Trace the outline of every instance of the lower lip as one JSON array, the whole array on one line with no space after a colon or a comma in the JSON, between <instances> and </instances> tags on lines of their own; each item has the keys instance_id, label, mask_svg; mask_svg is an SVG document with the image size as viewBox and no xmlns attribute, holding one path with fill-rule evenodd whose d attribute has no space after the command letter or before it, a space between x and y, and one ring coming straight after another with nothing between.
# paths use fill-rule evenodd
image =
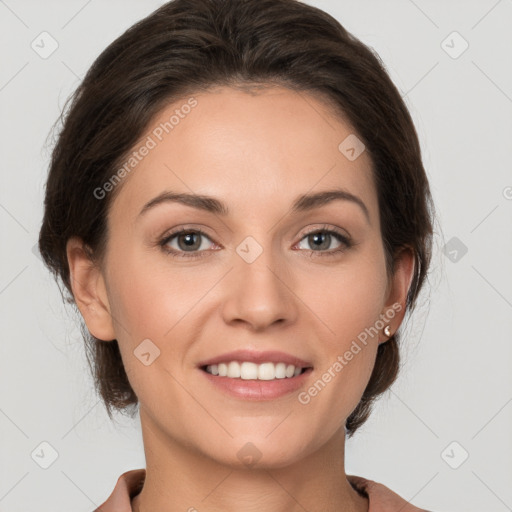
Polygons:
<instances>
[{"instance_id":1,"label":"lower lip","mask_svg":"<svg viewBox=\"0 0 512 512\"><path fill-rule=\"evenodd\" d=\"M246 380L238 378L221 377L213 375L201 369L198 370L217 388L234 397L249 400L253 400L262 401L275 399L294 392L304 386L305 381L309 376L313 368L309 368L304 372L296 377L268 380Z\"/></svg>"}]
</instances>

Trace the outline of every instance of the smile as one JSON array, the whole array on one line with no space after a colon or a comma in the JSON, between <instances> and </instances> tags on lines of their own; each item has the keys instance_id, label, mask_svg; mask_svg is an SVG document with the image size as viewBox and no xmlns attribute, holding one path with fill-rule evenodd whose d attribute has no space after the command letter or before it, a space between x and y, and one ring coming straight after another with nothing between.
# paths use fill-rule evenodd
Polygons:
<instances>
[{"instance_id":1,"label":"smile","mask_svg":"<svg viewBox=\"0 0 512 512\"><path fill-rule=\"evenodd\" d=\"M214 389L233 398L249 401L267 401L285 397L297 392L306 387L307 380L313 371L313 367L302 367L280 363L257 363L232 361L228 363L220 363L200 367L201 374L205 376Z\"/></svg>"},{"instance_id":2,"label":"smile","mask_svg":"<svg viewBox=\"0 0 512 512\"><path fill-rule=\"evenodd\" d=\"M262 380L267 381L277 379L281 379L292 378L297 376L304 372L307 368L281 362L277 363L269 362L258 364L251 362L244 362L232 361L230 362L208 365L202 368L210 374L216 376L247 380Z\"/></svg>"}]
</instances>

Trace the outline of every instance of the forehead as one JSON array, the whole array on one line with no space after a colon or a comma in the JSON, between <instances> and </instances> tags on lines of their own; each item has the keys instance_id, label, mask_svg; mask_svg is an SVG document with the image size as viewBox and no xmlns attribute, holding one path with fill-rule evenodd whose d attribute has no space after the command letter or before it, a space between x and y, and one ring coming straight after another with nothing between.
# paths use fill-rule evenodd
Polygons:
<instances>
[{"instance_id":1,"label":"forehead","mask_svg":"<svg viewBox=\"0 0 512 512\"><path fill-rule=\"evenodd\" d=\"M209 91L191 95L166 106L154 118L133 150L138 153L138 161L123 181L112 211L122 209L124 215L134 216L140 212L128 211L136 206L140 210L145 203L166 190L215 196L230 204L230 210L245 215L257 215L254 206L272 203L289 204L300 194L341 187L362 198L368 208L371 217L376 219L376 195L371 172L372 162L367 152L363 151L354 159L354 151L347 153L352 145L358 153L362 148L352 127L321 98L312 93L298 92L282 87L268 87L252 93L227 87L219 87Z\"/></svg>"}]
</instances>

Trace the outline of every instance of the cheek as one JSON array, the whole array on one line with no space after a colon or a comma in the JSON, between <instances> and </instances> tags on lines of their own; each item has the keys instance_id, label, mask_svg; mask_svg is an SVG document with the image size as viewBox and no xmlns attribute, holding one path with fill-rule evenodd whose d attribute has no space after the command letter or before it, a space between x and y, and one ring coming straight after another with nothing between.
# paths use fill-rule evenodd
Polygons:
<instances>
[{"instance_id":1,"label":"cheek","mask_svg":"<svg viewBox=\"0 0 512 512\"><path fill-rule=\"evenodd\" d=\"M192 283L182 272L172 269L164 263L158 264L141 256L131 255L125 259L110 272L111 284L110 288L113 296L112 312L120 326L119 332L121 337L128 331L134 343L140 343L141 339L150 338L161 339L192 307L194 303L198 300L201 287L197 287L197 282Z\"/></svg>"},{"instance_id":2,"label":"cheek","mask_svg":"<svg viewBox=\"0 0 512 512\"><path fill-rule=\"evenodd\" d=\"M317 312L322 321L317 323L322 330L322 359L316 380L312 388L306 390L307 396L303 396L303 402L309 401L321 418L327 411L322 409L328 407L337 412L332 417L332 429L337 429L340 418L346 418L358 403L370 378L374 365L378 346L379 336L382 326L379 320L383 310L386 287L387 283L384 264L377 247L373 253L366 257L360 254L351 265L341 266L330 274L328 278L322 277L322 283L316 281L314 298L308 303L313 311ZM318 285L324 285L323 293L318 292Z\"/></svg>"},{"instance_id":3,"label":"cheek","mask_svg":"<svg viewBox=\"0 0 512 512\"><path fill-rule=\"evenodd\" d=\"M332 267L331 271L315 278L304 293L311 298L309 303L321 319L326 327L327 338L332 340L337 349L342 349L346 343L356 338L374 325L383 311L387 281L384 262L376 246L375 252L366 251L370 254L357 254L344 264L337 267ZM372 335L376 332L371 330Z\"/></svg>"},{"instance_id":4,"label":"cheek","mask_svg":"<svg viewBox=\"0 0 512 512\"><path fill-rule=\"evenodd\" d=\"M179 373L182 359L187 347L187 336L181 336L184 327L192 337L196 326L191 326L189 320L194 317L190 313L193 306L200 299L201 291L191 292L194 288L190 282L181 277L179 272L171 271L166 265L156 266L143 258L133 255L122 260L109 272L112 315L124 367L131 385L139 398L150 410L157 410L164 404L176 404L180 401L179 388L162 384L170 382L169 371ZM144 353L150 353L145 361ZM153 393L155 389L159 390L158 394Z\"/></svg>"},{"instance_id":5,"label":"cheek","mask_svg":"<svg viewBox=\"0 0 512 512\"><path fill-rule=\"evenodd\" d=\"M170 379L165 370L182 373L190 362L187 356L193 341L199 338L203 323L198 318L206 301L201 301L218 278L212 279L212 272L188 271L174 267L163 258L156 261L142 254L128 254L122 259L118 259L120 265L112 266L109 273L111 308L118 342L126 372L132 385L138 395L159 387L159 379ZM146 353L147 346L152 358L157 353L157 358L148 366L143 365L136 355Z\"/></svg>"}]
</instances>

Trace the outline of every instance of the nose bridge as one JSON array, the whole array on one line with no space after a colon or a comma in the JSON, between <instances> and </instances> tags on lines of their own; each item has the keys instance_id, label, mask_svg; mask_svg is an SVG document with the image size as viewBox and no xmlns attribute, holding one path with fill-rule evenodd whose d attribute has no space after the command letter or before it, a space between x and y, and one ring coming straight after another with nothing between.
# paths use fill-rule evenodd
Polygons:
<instances>
[{"instance_id":1,"label":"nose bridge","mask_svg":"<svg viewBox=\"0 0 512 512\"><path fill-rule=\"evenodd\" d=\"M282 282L276 277L277 269L281 267L279 255L273 250L272 241L270 236L257 234L259 241L251 234L241 241L236 248L235 271L245 293L250 293L252 288L260 292L259 288L262 288L261 292L273 295L281 295Z\"/></svg>"},{"instance_id":2,"label":"nose bridge","mask_svg":"<svg viewBox=\"0 0 512 512\"><path fill-rule=\"evenodd\" d=\"M236 319L247 322L258 328L269 325L278 320L290 320L294 316L293 296L287 288L284 277L280 276L283 260L273 248L272 240L268 233L254 236L249 235L236 246L233 262L234 266L226 292L224 309L225 321L230 322Z\"/></svg>"}]
</instances>

